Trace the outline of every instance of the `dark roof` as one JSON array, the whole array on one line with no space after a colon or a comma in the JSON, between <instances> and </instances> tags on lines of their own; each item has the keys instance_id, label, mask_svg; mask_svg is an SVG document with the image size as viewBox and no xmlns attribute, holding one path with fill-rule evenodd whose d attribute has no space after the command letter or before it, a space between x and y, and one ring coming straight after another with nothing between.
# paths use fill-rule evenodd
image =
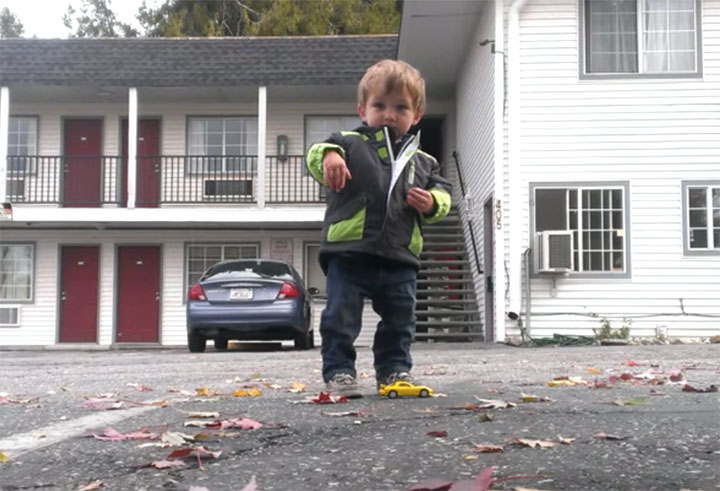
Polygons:
<instances>
[{"instance_id":1,"label":"dark roof","mask_svg":"<svg viewBox=\"0 0 720 491\"><path fill-rule=\"evenodd\" d=\"M47 85L81 86L87 84L124 87L225 86L345 84L357 82L367 67L379 60L397 57L397 35L368 35L362 36L197 38L109 38L87 39L4 39L0 40L0 85L27 83Z\"/></svg>"}]
</instances>

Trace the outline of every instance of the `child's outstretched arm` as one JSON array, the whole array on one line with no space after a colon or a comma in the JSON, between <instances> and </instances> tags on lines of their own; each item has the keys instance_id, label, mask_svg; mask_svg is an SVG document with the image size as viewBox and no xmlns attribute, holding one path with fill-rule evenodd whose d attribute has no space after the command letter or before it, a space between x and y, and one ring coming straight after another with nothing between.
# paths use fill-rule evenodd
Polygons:
<instances>
[{"instance_id":1,"label":"child's outstretched arm","mask_svg":"<svg viewBox=\"0 0 720 491\"><path fill-rule=\"evenodd\" d=\"M345 151L341 143L341 136L337 134L333 134L329 139L324 142L313 144L310 148L306 160L307 167L312 176L319 182L327 186L334 191L339 191L344 188L347 181L352 178L345 161Z\"/></svg>"}]
</instances>

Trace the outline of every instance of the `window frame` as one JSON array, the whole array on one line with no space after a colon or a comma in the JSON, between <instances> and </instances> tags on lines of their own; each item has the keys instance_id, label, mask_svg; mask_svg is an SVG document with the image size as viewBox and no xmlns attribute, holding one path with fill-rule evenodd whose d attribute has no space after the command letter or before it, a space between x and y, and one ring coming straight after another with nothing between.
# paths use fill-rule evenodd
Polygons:
<instances>
[{"instance_id":1,"label":"window frame","mask_svg":"<svg viewBox=\"0 0 720 491\"><path fill-rule=\"evenodd\" d=\"M307 154L310 145L317 142L308 140L308 132L309 120L316 118L354 118L358 120L361 125L362 121L360 117L357 113L344 113L342 114L305 114L303 118L303 157ZM346 128L338 131L349 131L355 128ZM326 138L331 134L332 133L327 133Z\"/></svg>"},{"instance_id":2,"label":"window frame","mask_svg":"<svg viewBox=\"0 0 720 491\"><path fill-rule=\"evenodd\" d=\"M530 266L530 273L532 278L542 278L546 276L538 271L538 262L535 257L537 252L535 247L536 241L536 219L535 193L537 189L575 189L580 191L587 190L606 190L621 189L623 193L623 226L624 248L623 252L624 268L623 272L601 271L570 271L566 277L590 279L615 279L632 277L631 250L631 239L630 186L629 181L583 181L561 182L544 182L539 181L529 183L529 242L532 252L529 256ZM567 230L571 230L568 223Z\"/></svg>"},{"instance_id":3,"label":"window frame","mask_svg":"<svg viewBox=\"0 0 720 491\"><path fill-rule=\"evenodd\" d=\"M183 242L183 287L182 294L183 304L187 303L187 293L191 285L189 283L189 272L190 248L193 247L219 247L223 248L223 252L221 254L223 257L220 261L224 260L224 248L227 247L247 247L252 246L256 247L257 254L256 255L257 258L262 258L262 243L259 241L244 241L240 242L224 241L197 241L193 242Z\"/></svg>"},{"instance_id":4,"label":"window frame","mask_svg":"<svg viewBox=\"0 0 720 491\"><path fill-rule=\"evenodd\" d=\"M205 120L218 119L223 121L223 152L226 152L226 120L233 119L254 120L259 133L259 121L257 115L251 115L243 114L239 115L211 114L199 114L197 115L186 115L186 123L185 154L188 159L195 157L212 157L212 155L195 155L190 153L191 137L191 125L193 120ZM206 176L214 174L208 168L204 167L198 171L192 171L193 167L188 162L185 166L185 174L188 176ZM249 170L246 162L243 169L236 172L243 176L252 176L257 174L257 165L250 159L251 164ZM257 159L257 139L253 142L256 147L255 154L247 154L241 157L248 158L253 158ZM227 159L223 158L223 169L219 170L220 175L231 172L227 170L226 160ZM222 157L228 157L227 153L223 153Z\"/></svg>"},{"instance_id":5,"label":"window frame","mask_svg":"<svg viewBox=\"0 0 720 491\"><path fill-rule=\"evenodd\" d=\"M39 115L34 115L18 114L9 116L7 155L7 157L12 157L21 156L23 155L12 155L10 151L11 145L11 128L13 119L22 119L33 120L34 124L34 152L27 154L28 157L35 157L30 159L30 166L25 165L25 170L13 170L8 167L7 172L8 179L14 176L17 177L22 177L30 175L35 175L37 172L37 157L39 153L40 132Z\"/></svg>"},{"instance_id":6,"label":"window frame","mask_svg":"<svg viewBox=\"0 0 720 491\"><path fill-rule=\"evenodd\" d=\"M690 226L689 213L690 209L689 202L689 190L692 188L704 188L710 191L708 199L712 205L711 189L720 189L720 180L690 180L688 181L682 181L681 205L682 213L682 230L683 252L683 256L716 256L720 255L720 248L712 248L696 249L690 248ZM710 215L710 220L706 228L713 229L712 220L712 206L708 211ZM712 233L710 238L712 239Z\"/></svg>"},{"instance_id":7,"label":"window frame","mask_svg":"<svg viewBox=\"0 0 720 491\"><path fill-rule=\"evenodd\" d=\"M578 0L578 44L579 76L580 80L644 79L694 79L703 77L703 58L702 29L703 25L702 0L694 0L695 4L695 71L679 72L647 73L641 71L642 56L644 48L642 44L642 30L638 29L637 35L639 56L637 72L617 73L595 73L587 71L586 14L585 4L588 0ZM641 19L642 0L637 0L638 27L642 26Z\"/></svg>"},{"instance_id":8,"label":"window frame","mask_svg":"<svg viewBox=\"0 0 720 491\"><path fill-rule=\"evenodd\" d=\"M34 303L35 296L34 294L37 272L36 270L37 266L36 253L37 247L35 242L21 241L16 242L4 241L0 243L0 247L7 246L29 246L31 249L30 283L29 299L4 299L0 298L0 305L6 306L30 304Z\"/></svg>"}]
</instances>

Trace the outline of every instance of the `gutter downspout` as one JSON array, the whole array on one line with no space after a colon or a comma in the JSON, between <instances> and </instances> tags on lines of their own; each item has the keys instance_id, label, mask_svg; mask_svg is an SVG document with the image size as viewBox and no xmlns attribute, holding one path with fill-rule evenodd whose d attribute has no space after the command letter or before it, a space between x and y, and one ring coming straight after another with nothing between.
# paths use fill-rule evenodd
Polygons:
<instances>
[{"instance_id":1,"label":"gutter downspout","mask_svg":"<svg viewBox=\"0 0 720 491\"><path fill-rule=\"evenodd\" d=\"M508 79L507 83L508 87L508 185L509 239L509 297L507 315L509 319L516 320L520 318L521 295L521 209L520 202L522 191L520 165L521 155L520 142L520 30L519 21L521 12L529 0L515 0L509 9L508 20Z\"/></svg>"},{"instance_id":2,"label":"gutter downspout","mask_svg":"<svg viewBox=\"0 0 720 491\"><path fill-rule=\"evenodd\" d=\"M6 193L7 171L8 136L9 130L9 87L0 87L0 205L5 202L7 197Z\"/></svg>"},{"instance_id":3,"label":"gutter downspout","mask_svg":"<svg viewBox=\"0 0 720 491\"><path fill-rule=\"evenodd\" d=\"M495 136L494 145L495 161L494 165L493 216L494 220L493 269L493 289L494 341L502 343L506 341L505 316L505 276L504 271L505 253L504 249L505 237L504 220L502 220L502 206L504 193L505 145L505 109L506 91L505 37L504 0L495 0L495 74L494 81L495 87L494 120Z\"/></svg>"}]
</instances>

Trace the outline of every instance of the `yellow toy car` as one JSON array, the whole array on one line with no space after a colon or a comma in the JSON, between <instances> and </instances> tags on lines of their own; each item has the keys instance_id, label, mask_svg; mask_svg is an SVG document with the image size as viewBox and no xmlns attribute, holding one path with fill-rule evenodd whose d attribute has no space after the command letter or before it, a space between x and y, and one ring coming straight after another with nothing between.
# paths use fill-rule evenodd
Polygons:
<instances>
[{"instance_id":1,"label":"yellow toy car","mask_svg":"<svg viewBox=\"0 0 720 491\"><path fill-rule=\"evenodd\" d=\"M420 385L416 385L403 381L398 381L389 385L382 385L377 393L381 396L386 396L392 399L399 397L397 396L423 397L427 397L433 394L433 390L426 386Z\"/></svg>"}]
</instances>

